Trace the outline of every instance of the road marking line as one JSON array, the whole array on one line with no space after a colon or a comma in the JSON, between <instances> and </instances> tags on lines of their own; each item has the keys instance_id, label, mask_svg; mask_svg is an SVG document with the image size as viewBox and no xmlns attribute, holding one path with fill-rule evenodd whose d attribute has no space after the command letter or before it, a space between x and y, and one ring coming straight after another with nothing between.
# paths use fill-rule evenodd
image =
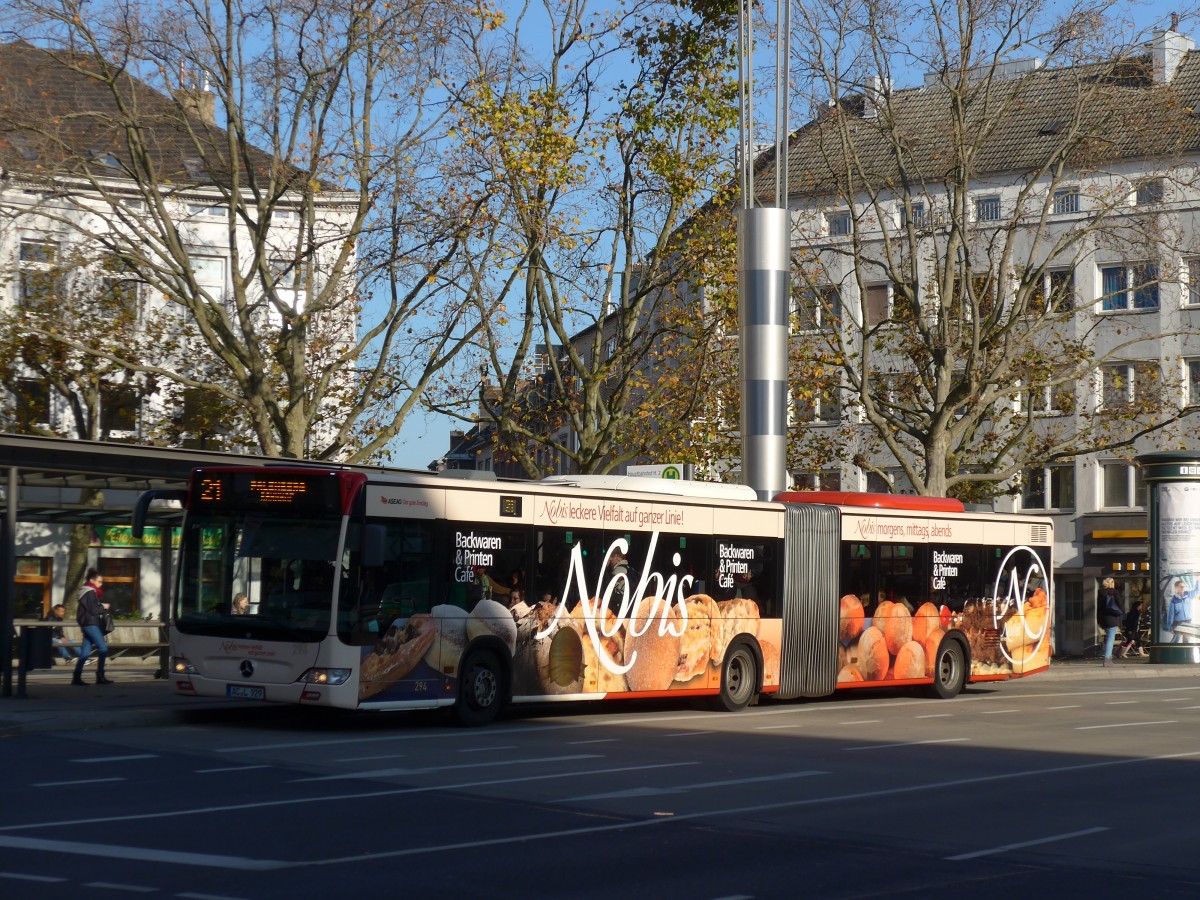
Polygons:
<instances>
[{"instance_id":1,"label":"road marking line","mask_svg":"<svg viewBox=\"0 0 1200 900\"><path fill-rule=\"evenodd\" d=\"M946 861L960 861L1007 852L1013 850L1076 838L1110 830L1106 827L1095 827L1088 829L1003 845L999 847L946 857Z\"/></svg>"},{"instance_id":2,"label":"road marking line","mask_svg":"<svg viewBox=\"0 0 1200 900\"><path fill-rule=\"evenodd\" d=\"M485 767L521 765L540 763L550 763L604 758L594 754L576 754L564 756L538 758L491 760L486 762L443 766L387 769L294 779L288 783L307 783L382 777L395 777Z\"/></svg>"},{"instance_id":3,"label":"road marking line","mask_svg":"<svg viewBox=\"0 0 1200 900\"><path fill-rule=\"evenodd\" d=\"M45 787L71 786L87 784L91 784L113 782L124 782L126 779L122 777L111 777L107 778L86 779L54 782L36 783L31 786L40 788Z\"/></svg>"},{"instance_id":4,"label":"road marking line","mask_svg":"<svg viewBox=\"0 0 1200 900\"><path fill-rule=\"evenodd\" d=\"M813 770L811 771L800 771L775 775L716 781L658 788L645 787L566 798L555 800L554 803L569 803L601 799L616 799L671 795L685 793L692 790L786 780L797 778L829 774L828 772Z\"/></svg>"},{"instance_id":5,"label":"road marking line","mask_svg":"<svg viewBox=\"0 0 1200 900\"><path fill-rule=\"evenodd\" d=\"M508 777L463 783L401 788L302 798L294 798L188 809L53 821L0 826L0 832L47 828L57 828L69 825L87 825L232 812L326 802L337 802L443 791L455 791L483 787L568 778L575 778L699 765L699 761L685 761L566 772L558 772L519 777Z\"/></svg>"},{"instance_id":6,"label":"road marking line","mask_svg":"<svg viewBox=\"0 0 1200 900\"><path fill-rule=\"evenodd\" d=\"M840 725L849 725L874 724L878 723L882 720L850 720L837 723Z\"/></svg>"},{"instance_id":7,"label":"road marking line","mask_svg":"<svg viewBox=\"0 0 1200 900\"><path fill-rule=\"evenodd\" d=\"M781 724L762 726L756 726L756 730L772 730L787 729L803 727L803 723L790 723L788 724Z\"/></svg>"},{"instance_id":8,"label":"road marking line","mask_svg":"<svg viewBox=\"0 0 1200 900\"><path fill-rule=\"evenodd\" d=\"M1135 704L1141 701L1136 700L1122 700L1120 701L1107 701L1105 705L1118 705Z\"/></svg>"},{"instance_id":9,"label":"road marking line","mask_svg":"<svg viewBox=\"0 0 1200 900\"><path fill-rule=\"evenodd\" d=\"M671 737L694 736L713 734L715 732L707 731L691 731L693 732L669 733L662 736L666 737Z\"/></svg>"},{"instance_id":10,"label":"road marking line","mask_svg":"<svg viewBox=\"0 0 1200 900\"><path fill-rule=\"evenodd\" d=\"M455 752L462 753L493 752L515 749L515 745L508 745L506 746L499 746L476 748L459 749Z\"/></svg>"},{"instance_id":11,"label":"road marking line","mask_svg":"<svg viewBox=\"0 0 1200 900\"><path fill-rule=\"evenodd\" d=\"M991 715L1015 713L1020 711L1016 709L1003 709L999 710L984 710L980 711L980 715Z\"/></svg>"},{"instance_id":12,"label":"road marking line","mask_svg":"<svg viewBox=\"0 0 1200 900\"><path fill-rule=\"evenodd\" d=\"M1126 727L1137 727L1162 724L1177 724L1177 720L1162 720L1160 721L1119 723L1103 725L1083 726L1076 727L1076 730L1091 730L1107 728Z\"/></svg>"},{"instance_id":13,"label":"road marking line","mask_svg":"<svg viewBox=\"0 0 1200 900\"><path fill-rule=\"evenodd\" d=\"M917 716L914 718L920 719L924 719L944 717L953 717L953 714L949 713L939 713L935 714L929 714Z\"/></svg>"},{"instance_id":14,"label":"road marking line","mask_svg":"<svg viewBox=\"0 0 1200 900\"><path fill-rule=\"evenodd\" d=\"M255 861L232 857L205 857L201 854L172 854L191 863L239 869L244 863L256 864L260 869L333 865L438 853L483 847L547 841L558 838L616 832L676 822L807 807L965 786L1175 759L1200 757L1198 750L1181 753L1091 762L1073 765L995 774L839 795L717 809L540 833L509 834L498 838L405 848L366 854L282 863L272 860ZM180 810L24 825L0 826L3 831L22 829L170 817L177 818L196 814L336 800L342 802L353 797L376 799L391 795L455 789L462 786L447 785L371 792L333 797L293 799L196 810ZM0 846L19 846L25 849L46 849L57 853L113 856L111 847L0 836ZM594 771L585 773L558 773L548 776L532 776L526 779L503 779L491 783L506 784L549 777L575 777L602 774ZM224 867L221 860L230 860L232 864ZM681 765L666 762L661 767Z\"/></svg>"},{"instance_id":15,"label":"road marking line","mask_svg":"<svg viewBox=\"0 0 1200 900\"><path fill-rule=\"evenodd\" d=\"M158 888L142 885L136 885L102 882L93 882L82 885L86 887L117 890L129 892L146 893L157 892Z\"/></svg>"},{"instance_id":16,"label":"road marking line","mask_svg":"<svg viewBox=\"0 0 1200 900\"><path fill-rule=\"evenodd\" d=\"M68 880L64 877L57 877L18 873L0 872L0 878L29 881L44 883L60 883Z\"/></svg>"},{"instance_id":17,"label":"road marking line","mask_svg":"<svg viewBox=\"0 0 1200 900\"><path fill-rule=\"evenodd\" d=\"M1020 695L1007 694L1003 699L987 696L960 696L951 700L935 699L918 699L908 700L898 697L869 702L859 698L832 700L805 708L788 707L747 709L738 714L740 719L769 718L800 715L807 718L834 712L858 711L884 708L893 710L916 706L971 705L993 703L1001 699L1009 702L1030 700L1038 701L1056 697L1079 697L1122 694L1128 695L1161 693L1174 690L1194 690L1176 686L1169 688L1146 688L1119 690L1066 691ZM531 725L526 723L511 726L495 725L481 732L480 737L489 737L590 729L614 729L697 720L728 720L727 712L658 715L645 715L618 718L605 716L602 720L576 723ZM364 738L344 738L215 748L210 752L231 753L294 749L334 745L346 746L359 743L441 740L449 738L468 739L461 730L447 730L443 732L421 732Z\"/></svg>"},{"instance_id":18,"label":"road marking line","mask_svg":"<svg viewBox=\"0 0 1200 900\"><path fill-rule=\"evenodd\" d=\"M1048 712L1050 710L1075 709L1082 708L1082 705L1070 705L1050 707L1047 708Z\"/></svg>"},{"instance_id":19,"label":"road marking line","mask_svg":"<svg viewBox=\"0 0 1200 900\"><path fill-rule=\"evenodd\" d=\"M91 843L76 841L63 841L0 835L0 846L17 849L44 851L53 853L100 857L111 859L125 859L251 871L265 871L291 867L292 863L274 860L259 860L241 857L180 851L169 851L147 848Z\"/></svg>"},{"instance_id":20,"label":"road marking line","mask_svg":"<svg viewBox=\"0 0 1200 900\"><path fill-rule=\"evenodd\" d=\"M355 757L339 758L332 761L337 762L350 762L369 761L385 759L401 759L406 758L409 754L401 753L392 754L372 755Z\"/></svg>"},{"instance_id":21,"label":"road marking line","mask_svg":"<svg viewBox=\"0 0 1200 900\"><path fill-rule=\"evenodd\" d=\"M848 751L868 750L915 746L956 742L963 742L972 740L967 738L948 738L946 739L934 739L900 743L867 745L843 748L843 750Z\"/></svg>"},{"instance_id":22,"label":"road marking line","mask_svg":"<svg viewBox=\"0 0 1200 900\"><path fill-rule=\"evenodd\" d=\"M577 741L568 742L569 745L582 745L615 742L620 740L616 738L607 738L605 739L597 739Z\"/></svg>"},{"instance_id":23,"label":"road marking line","mask_svg":"<svg viewBox=\"0 0 1200 900\"><path fill-rule=\"evenodd\" d=\"M977 784L1090 770L1134 763L1151 762L1200 756L1200 751L1190 751L1184 753L1084 763L1076 765L981 776L826 797L802 799L678 814L668 817L653 818L532 834L514 835L449 844L414 847L320 860L305 861L297 865L333 865L455 851L528 842L533 843L557 838L606 833L647 827L668 823L742 814L758 813L826 804L841 804L852 801L920 792L936 789L958 788Z\"/></svg>"},{"instance_id":24,"label":"road marking line","mask_svg":"<svg viewBox=\"0 0 1200 900\"><path fill-rule=\"evenodd\" d=\"M222 773L246 771L272 768L268 765L263 764L261 765L252 765L212 768L208 769L195 770L195 774L205 774Z\"/></svg>"},{"instance_id":25,"label":"road marking line","mask_svg":"<svg viewBox=\"0 0 1200 900\"><path fill-rule=\"evenodd\" d=\"M1200 709L1200 706L1187 706L1189 707L1183 707L1179 709L1184 710Z\"/></svg>"},{"instance_id":26,"label":"road marking line","mask_svg":"<svg viewBox=\"0 0 1200 900\"><path fill-rule=\"evenodd\" d=\"M138 754L130 755L101 757L74 759L68 761L74 763L89 763L112 762L137 760L158 758L158 754Z\"/></svg>"}]
</instances>

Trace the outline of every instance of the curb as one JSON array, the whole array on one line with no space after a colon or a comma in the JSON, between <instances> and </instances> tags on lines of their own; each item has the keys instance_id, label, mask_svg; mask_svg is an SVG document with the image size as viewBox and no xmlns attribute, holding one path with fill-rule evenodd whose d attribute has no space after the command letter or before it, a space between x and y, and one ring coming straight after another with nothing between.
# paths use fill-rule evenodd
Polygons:
<instances>
[{"instance_id":1,"label":"curb","mask_svg":"<svg viewBox=\"0 0 1200 900\"><path fill-rule=\"evenodd\" d=\"M253 715L264 707L263 703L195 698L174 694L168 682L154 678L148 673L119 672L121 679L114 688L80 690L69 685L64 671L61 678L42 676L30 680L28 687L34 694L26 698L0 697L0 737L37 733L102 730L115 728L168 726L192 721L198 716ZM1103 667L1099 659L1070 658L1053 661L1049 670L1030 676L1037 681L1109 680L1119 678L1200 677L1200 665L1150 664L1143 661L1117 661L1112 667Z\"/></svg>"}]
</instances>

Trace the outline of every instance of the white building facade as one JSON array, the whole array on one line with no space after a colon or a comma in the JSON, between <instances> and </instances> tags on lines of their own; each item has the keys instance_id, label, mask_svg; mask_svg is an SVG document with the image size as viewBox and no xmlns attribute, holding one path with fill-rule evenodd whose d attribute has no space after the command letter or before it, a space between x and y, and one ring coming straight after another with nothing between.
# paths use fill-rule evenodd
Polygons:
<instances>
[{"instance_id":1,"label":"white building facade","mask_svg":"<svg viewBox=\"0 0 1200 900\"><path fill-rule=\"evenodd\" d=\"M980 155L969 175L957 180L937 168L938 153L949 146L937 110L945 107L946 86L931 75L921 88L860 94L794 134L790 154L796 340L834 349L825 387L794 392L791 418L795 441L832 448L819 465L797 467L791 478L800 487L908 492L913 488L894 454L895 446L879 438L864 406L937 412L954 410L953 398L930 395L955 382L912 373L912 356L899 351L939 316L936 292L956 278L984 318L1004 304L1023 303L1021 316L996 312L993 346L975 349L965 365L989 366L995 377L956 385L991 407L975 438L1000 445L1019 430L1045 445L1045 457L1030 452L993 455L991 472L1023 459L1004 481L995 507L1049 515L1056 521L1057 649L1079 651L1095 643L1095 598L1100 578L1116 576L1127 603L1150 599L1145 488L1133 459L1139 452L1200 447L1189 412L1200 403L1200 153L1192 112L1147 129L1136 104L1183 110L1200 109L1200 56L1191 40L1175 32L1159 32L1143 54L1085 72L1020 60L987 75L1007 102L1000 125L973 145ZM998 346L1035 318L1022 337L1044 351L1023 372L1020 359L997 365ZM833 136L858 142L856 164L867 174L837 182ZM1080 85L1104 84L1092 110L1070 111ZM910 160L893 166L885 142L902 133ZM1081 356L1052 372L1044 358L1058 345ZM1170 424L1132 440L1138 415ZM947 255L957 258L957 275L944 267ZM1072 128L1090 141L1068 142ZM874 360L856 368L850 357ZM1063 315L1044 315L1061 303ZM875 386L862 385L867 370Z\"/></svg>"}]
</instances>

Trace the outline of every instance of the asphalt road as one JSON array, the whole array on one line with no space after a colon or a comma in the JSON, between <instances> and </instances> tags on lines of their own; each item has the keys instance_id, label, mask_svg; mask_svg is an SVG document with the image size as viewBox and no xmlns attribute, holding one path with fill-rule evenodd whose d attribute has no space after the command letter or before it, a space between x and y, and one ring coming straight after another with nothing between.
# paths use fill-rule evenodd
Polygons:
<instances>
[{"instance_id":1,"label":"asphalt road","mask_svg":"<svg viewBox=\"0 0 1200 900\"><path fill-rule=\"evenodd\" d=\"M615 706L524 711L483 730L454 729L441 715L320 715L285 707L207 709L170 726L11 735L0 742L0 897L320 898L369 896L439 898L748 898L912 896L990 898L1051 895L1194 897L1200 888L1195 811L1200 805L1200 677L1114 678L1097 681L1034 679L970 691L952 702L901 694L867 694L798 703L767 703L734 716L675 706Z\"/></svg>"}]
</instances>

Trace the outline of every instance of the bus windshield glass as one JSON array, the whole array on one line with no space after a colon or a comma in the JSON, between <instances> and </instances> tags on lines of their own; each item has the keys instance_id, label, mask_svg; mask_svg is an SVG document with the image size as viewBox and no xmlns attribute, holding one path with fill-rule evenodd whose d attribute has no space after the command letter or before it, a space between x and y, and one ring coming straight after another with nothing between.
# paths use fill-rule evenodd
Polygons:
<instances>
[{"instance_id":1,"label":"bus windshield glass","mask_svg":"<svg viewBox=\"0 0 1200 900\"><path fill-rule=\"evenodd\" d=\"M182 537L179 584L174 613L175 625L182 633L286 641L320 641L328 633L337 565L341 517L309 518L255 513L201 514L189 517Z\"/></svg>"}]
</instances>

